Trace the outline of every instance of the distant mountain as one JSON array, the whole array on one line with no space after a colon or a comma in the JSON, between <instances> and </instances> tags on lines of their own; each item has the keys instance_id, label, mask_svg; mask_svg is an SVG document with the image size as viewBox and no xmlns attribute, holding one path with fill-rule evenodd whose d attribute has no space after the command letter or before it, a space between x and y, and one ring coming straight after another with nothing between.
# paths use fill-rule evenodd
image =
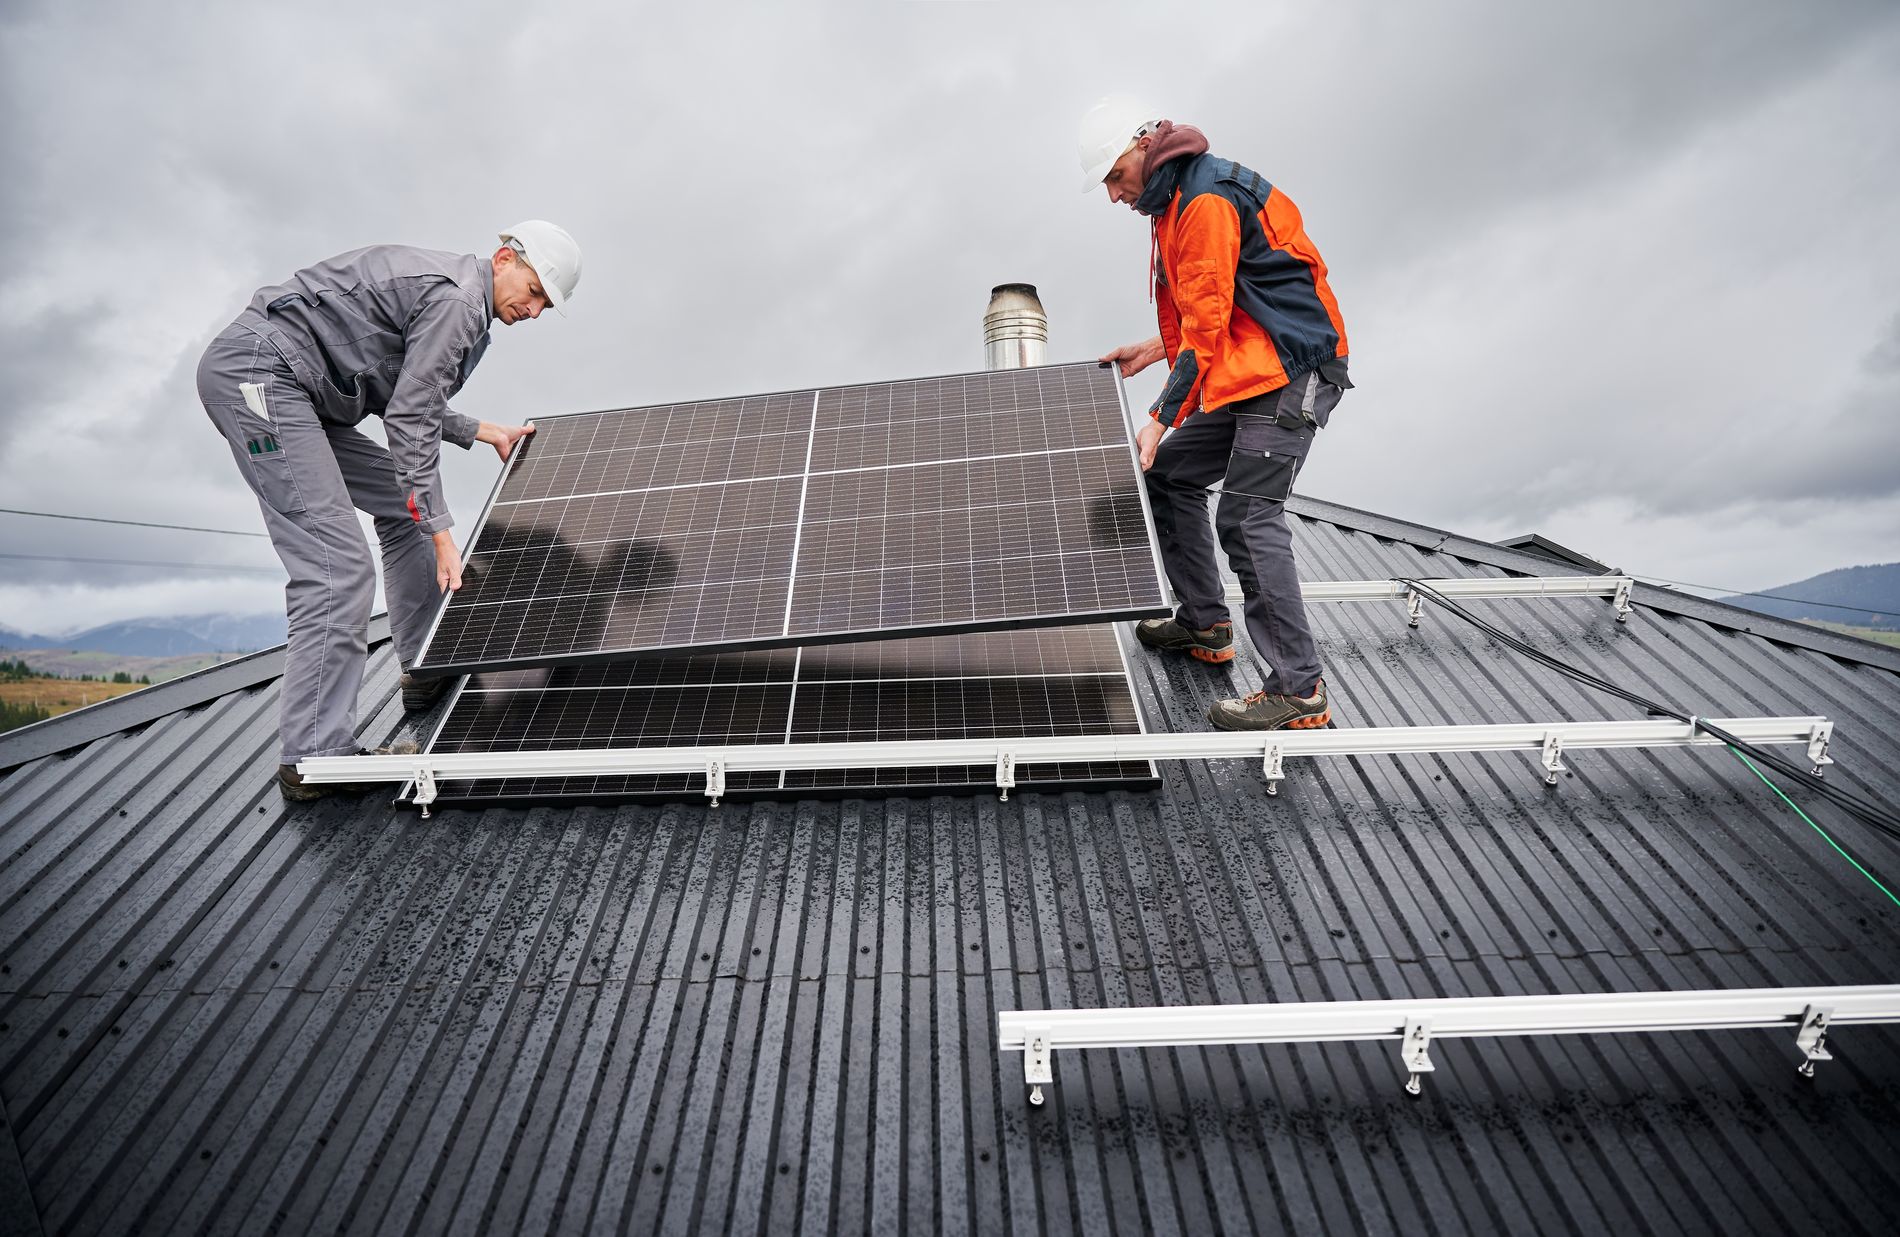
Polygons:
<instances>
[{"instance_id":1,"label":"distant mountain","mask_svg":"<svg viewBox=\"0 0 1900 1237\"><path fill-rule=\"evenodd\" d=\"M1761 590L1770 596L1730 596L1719 600L1756 612L1799 621L1822 621L1887 630L1900 630L1900 563L1848 567L1823 573L1800 582Z\"/></svg>"},{"instance_id":2,"label":"distant mountain","mask_svg":"<svg viewBox=\"0 0 1900 1237\"><path fill-rule=\"evenodd\" d=\"M0 649L21 650L48 647L43 638L0 625Z\"/></svg>"},{"instance_id":3,"label":"distant mountain","mask_svg":"<svg viewBox=\"0 0 1900 1237\"><path fill-rule=\"evenodd\" d=\"M287 638L287 622L285 614L281 612L241 616L229 615L203 615L171 621L208 643L214 652L248 652L284 643Z\"/></svg>"},{"instance_id":4,"label":"distant mountain","mask_svg":"<svg viewBox=\"0 0 1900 1237\"><path fill-rule=\"evenodd\" d=\"M208 615L143 618L109 624L65 635L44 636L0 628L0 648L17 650L70 649L146 657L165 657L218 652L250 652L285 642L287 622L282 614L242 616Z\"/></svg>"}]
</instances>

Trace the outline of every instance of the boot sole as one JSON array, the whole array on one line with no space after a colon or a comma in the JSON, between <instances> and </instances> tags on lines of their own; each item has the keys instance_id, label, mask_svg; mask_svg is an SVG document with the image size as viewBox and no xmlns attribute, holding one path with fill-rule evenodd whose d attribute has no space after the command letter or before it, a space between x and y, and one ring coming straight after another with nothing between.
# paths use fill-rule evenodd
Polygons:
<instances>
[{"instance_id":1,"label":"boot sole","mask_svg":"<svg viewBox=\"0 0 1900 1237\"><path fill-rule=\"evenodd\" d=\"M321 783L298 787L294 787L279 783L281 797L287 802L308 803L331 797L354 797L373 793L384 788L381 783Z\"/></svg>"},{"instance_id":2,"label":"boot sole","mask_svg":"<svg viewBox=\"0 0 1900 1237\"><path fill-rule=\"evenodd\" d=\"M1202 646L1191 646L1183 650L1191 657L1209 664L1222 664L1233 660L1236 655L1236 650L1231 646L1224 649L1213 649Z\"/></svg>"},{"instance_id":3,"label":"boot sole","mask_svg":"<svg viewBox=\"0 0 1900 1237\"><path fill-rule=\"evenodd\" d=\"M1330 710L1317 715L1297 717L1276 727L1238 726L1223 725L1210 714L1208 721L1217 729L1233 732L1245 731L1262 733L1274 730L1299 730L1324 728L1330 724Z\"/></svg>"}]
</instances>

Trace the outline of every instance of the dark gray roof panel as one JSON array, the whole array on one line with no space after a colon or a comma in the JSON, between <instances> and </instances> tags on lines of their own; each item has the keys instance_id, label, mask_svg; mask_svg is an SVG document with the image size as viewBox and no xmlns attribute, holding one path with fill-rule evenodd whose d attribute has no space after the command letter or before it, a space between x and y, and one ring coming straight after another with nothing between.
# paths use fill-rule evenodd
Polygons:
<instances>
[{"instance_id":1,"label":"dark gray roof panel","mask_svg":"<svg viewBox=\"0 0 1900 1237\"><path fill-rule=\"evenodd\" d=\"M1019 1055L995 1050L998 1009L1884 982L1900 973L1894 908L1721 749L1575 753L1555 790L1524 755L1444 755L1294 762L1276 800L1245 763L1166 765L1160 793L439 812L427 822L375 800L286 809L269 784L277 693L269 682L27 764L0 782L0 1097L45 1231L304 1231L1157 1232L1886 1229L1900 1169L1900 1035L1891 1028L1845 1028L1813 1081L1798 1078L1792 1036L1758 1031L1442 1043L1422 1099L1409 1100L1390 1044L1058 1053L1050 1106L1026 1105ZM1900 800L1900 683L1891 672L1649 607L1622 628L1597 601L1472 603L1533 642L1698 712L1824 712L1838 722L1831 779ZM1441 613L1411 631L1396 604L1315 607L1341 725L1630 716L1627 709L1517 660ZM1311 578L1494 573L1499 565L1301 520L1300 551ZM1224 671L1129 653L1152 725L1194 726L1208 699L1252 683L1249 663ZM396 666L386 646L374 654L364 693L371 738L397 731ZM1900 852L1829 809L1810 810L1879 874L1900 874Z\"/></svg>"}]
</instances>

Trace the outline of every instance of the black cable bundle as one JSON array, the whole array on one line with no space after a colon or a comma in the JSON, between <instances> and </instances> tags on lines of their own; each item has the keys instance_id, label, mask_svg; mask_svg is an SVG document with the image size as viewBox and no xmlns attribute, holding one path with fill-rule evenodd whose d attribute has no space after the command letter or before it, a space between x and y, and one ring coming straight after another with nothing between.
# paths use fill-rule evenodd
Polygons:
<instances>
[{"instance_id":1,"label":"black cable bundle","mask_svg":"<svg viewBox=\"0 0 1900 1237\"><path fill-rule=\"evenodd\" d=\"M1832 803L1895 841L1900 841L1900 815L1881 804L1860 797L1814 774L1810 769L1771 750L1744 741L1699 717L1647 698L1535 648L1477 616L1422 581L1400 577L1397 582L1468 623L1504 645L1566 677L1645 709L1649 713L1685 722Z\"/></svg>"}]
</instances>

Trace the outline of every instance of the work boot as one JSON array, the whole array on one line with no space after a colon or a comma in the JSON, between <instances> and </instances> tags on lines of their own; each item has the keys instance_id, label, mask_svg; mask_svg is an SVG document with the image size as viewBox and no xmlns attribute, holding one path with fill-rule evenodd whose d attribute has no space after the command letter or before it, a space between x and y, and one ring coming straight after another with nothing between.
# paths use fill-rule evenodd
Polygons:
<instances>
[{"instance_id":1,"label":"work boot","mask_svg":"<svg viewBox=\"0 0 1900 1237\"><path fill-rule=\"evenodd\" d=\"M278 788L283 799L290 802L308 802L331 796L354 796L390 788L393 784L388 782L328 783L306 783L293 764L279 766L277 777ZM405 740L375 749L358 749L356 755L403 755L414 754L419 750L414 742Z\"/></svg>"},{"instance_id":2,"label":"work boot","mask_svg":"<svg viewBox=\"0 0 1900 1237\"><path fill-rule=\"evenodd\" d=\"M1214 727L1225 730L1261 730L1321 728L1328 724L1331 715L1322 678L1316 683L1311 696L1303 697L1259 691L1241 699L1221 700L1209 707L1208 718Z\"/></svg>"},{"instance_id":3,"label":"work boot","mask_svg":"<svg viewBox=\"0 0 1900 1237\"><path fill-rule=\"evenodd\" d=\"M1135 631L1140 643L1166 651L1179 651L1207 663L1218 664L1231 661L1235 655L1232 621L1222 621L1205 630L1189 629L1173 618L1143 620L1137 623Z\"/></svg>"},{"instance_id":4,"label":"work boot","mask_svg":"<svg viewBox=\"0 0 1900 1237\"><path fill-rule=\"evenodd\" d=\"M450 677L422 678L405 671L400 680L402 702L406 712L420 712L429 709L439 700L450 681Z\"/></svg>"}]
</instances>

